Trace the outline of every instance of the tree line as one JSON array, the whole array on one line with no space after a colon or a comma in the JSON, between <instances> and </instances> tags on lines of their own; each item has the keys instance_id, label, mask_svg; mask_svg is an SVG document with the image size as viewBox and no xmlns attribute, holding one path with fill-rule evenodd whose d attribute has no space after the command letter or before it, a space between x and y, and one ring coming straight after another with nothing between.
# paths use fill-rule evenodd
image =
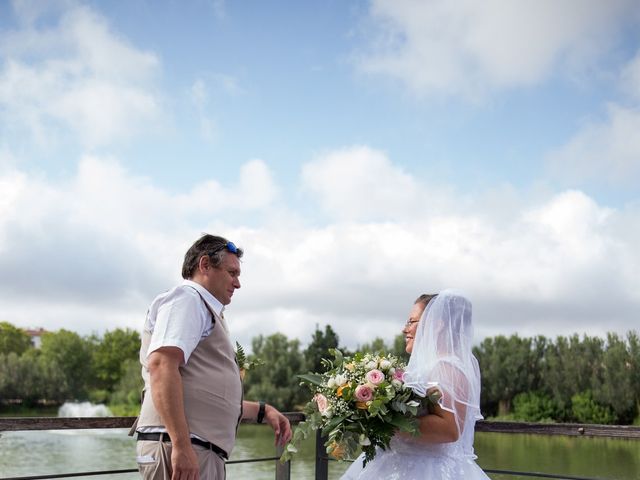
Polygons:
<instances>
[{"instance_id":1,"label":"tree line","mask_svg":"<svg viewBox=\"0 0 640 480\"><path fill-rule=\"evenodd\" d=\"M132 405L138 404L141 389L140 366L138 359L140 340L138 332L128 329L117 329L107 332L101 337L94 335L82 337L77 333L63 329L53 332L47 332L42 335L40 348L33 348L29 334L7 322L0 322L0 409L18 406L26 408L61 404L68 400L84 401L89 400L95 403L108 403L116 415L129 414Z\"/></svg>"},{"instance_id":2,"label":"tree line","mask_svg":"<svg viewBox=\"0 0 640 480\"><path fill-rule=\"evenodd\" d=\"M610 332L606 338L584 336L558 337L554 340L541 336L529 338L497 336L484 339L473 351L479 361L482 377L481 409L485 417L529 421L551 421L616 424L640 423L640 340L636 332L631 331L624 338ZM0 322L0 409L19 403L25 406L62 403L67 400L85 400L107 404L115 415L134 415L138 413L142 383L138 358L140 341L138 332L128 329L114 329L101 336L94 335L82 337L65 329L43 334L40 349L32 348L28 334L7 322ZM339 346L338 334L328 325L322 330L317 326L306 348L298 339L290 339L282 333L253 337L249 359L264 362L252 368L244 377L245 398L263 400L285 411L298 410L309 400L311 392L299 385L298 375L309 371L322 372L322 358L329 357L329 348L339 348L348 355L356 352ZM398 334L390 343L380 338L358 347L357 351L388 352L407 361L403 336Z\"/></svg>"},{"instance_id":3,"label":"tree line","mask_svg":"<svg viewBox=\"0 0 640 480\"><path fill-rule=\"evenodd\" d=\"M482 379L481 409L485 415L529 421L551 421L612 424L640 423L640 339L637 332L629 331L625 338L610 332L605 338L573 335L569 337L560 336L553 340L540 336L528 338L498 336L486 339L473 350L479 362Z\"/></svg>"}]
</instances>

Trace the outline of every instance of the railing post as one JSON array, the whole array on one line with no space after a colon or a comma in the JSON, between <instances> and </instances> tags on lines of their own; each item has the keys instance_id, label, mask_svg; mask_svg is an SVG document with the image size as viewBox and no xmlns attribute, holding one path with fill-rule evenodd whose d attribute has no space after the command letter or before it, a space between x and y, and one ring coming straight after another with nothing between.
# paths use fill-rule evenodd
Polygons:
<instances>
[{"instance_id":1,"label":"railing post","mask_svg":"<svg viewBox=\"0 0 640 480\"><path fill-rule=\"evenodd\" d=\"M276 459L275 478L277 480L290 480L290 476L291 462L289 461L283 463L278 459L277 461ZM278 444L276 448L276 456L279 457L283 454L284 450L284 446Z\"/></svg>"},{"instance_id":2,"label":"railing post","mask_svg":"<svg viewBox=\"0 0 640 480\"><path fill-rule=\"evenodd\" d=\"M325 445L326 438L321 436L321 430L316 430L316 447L315 480L328 480L328 460Z\"/></svg>"}]
</instances>

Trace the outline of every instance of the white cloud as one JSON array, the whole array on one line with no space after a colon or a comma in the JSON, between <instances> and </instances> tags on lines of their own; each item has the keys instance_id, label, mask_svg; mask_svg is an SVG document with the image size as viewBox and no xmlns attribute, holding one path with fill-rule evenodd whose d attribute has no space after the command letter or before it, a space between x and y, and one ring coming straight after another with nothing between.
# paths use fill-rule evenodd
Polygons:
<instances>
[{"instance_id":1,"label":"white cloud","mask_svg":"<svg viewBox=\"0 0 640 480\"><path fill-rule=\"evenodd\" d=\"M195 108L199 117L200 129L202 137L208 141L213 141L218 138L219 134L217 124L206 112L210 98L210 96L206 82L201 77L195 80L190 89L189 94L191 101Z\"/></svg>"},{"instance_id":2,"label":"white cloud","mask_svg":"<svg viewBox=\"0 0 640 480\"><path fill-rule=\"evenodd\" d=\"M639 20L636 1L620 0L605 2L590 0L516 2L505 0L449 2L445 0L372 0L370 18L373 34L369 52L361 57L359 65L364 72L383 74L399 79L420 95L448 94L476 98L494 89L535 85L551 77L556 69L588 69L599 56L616 42L623 24Z\"/></svg>"},{"instance_id":3,"label":"white cloud","mask_svg":"<svg viewBox=\"0 0 640 480\"><path fill-rule=\"evenodd\" d=\"M5 172L0 178L0 317L28 324L40 323L46 327L72 325L82 331L110 328L112 316L120 321L130 314L131 327L135 324L148 299L175 281L185 249L203 230L232 230L226 221L241 212L260 212L269 208L276 192L266 165L258 160L242 165L238 186L207 189L214 181L194 186L191 192L177 195L160 190L146 178L133 176L112 159L86 157L80 163L75 178L59 182L17 171ZM243 199L249 192L256 193L254 198Z\"/></svg>"},{"instance_id":4,"label":"white cloud","mask_svg":"<svg viewBox=\"0 0 640 480\"><path fill-rule=\"evenodd\" d=\"M547 162L554 173L562 178L568 178L573 182L603 181L616 186L636 186L640 177L640 102L640 50L621 70L619 76L619 88L627 96L620 101L607 103L604 117L589 121L563 145L547 154Z\"/></svg>"},{"instance_id":5,"label":"white cloud","mask_svg":"<svg viewBox=\"0 0 640 480\"><path fill-rule=\"evenodd\" d=\"M261 319L260 327L273 331L281 327L281 319L290 317L282 311L295 312L296 321L284 332L309 330L314 323L331 323L350 345L369 341L376 336L390 337L397 333L410 304L419 293L455 286L467 291L474 301L480 335L489 335L514 333L555 335L582 332L601 335L608 330L623 331L637 327L636 313L640 302L640 295L635 288L639 280L640 255L635 252L640 233L624 224L638 225L640 212L611 210L600 206L582 192L568 191L526 208L512 218L510 227L486 220L486 213L470 210L465 216L442 212L439 216L418 217L411 221L340 224L306 231L264 230L245 236L247 249L245 289L241 294L243 309L251 309L251 318ZM239 322L250 332L250 323Z\"/></svg>"},{"instance_id":6,"label":"white cloud","mask_svg":"<svg viewBox=\"0 0 640 480\"><path fill-rule=\"evenodd\" d=\"M15 156L11 150L7 145L0 145L0 172L8 171L16 166L17 160Z\"/></svg>"},{"instance_id":7,"label":"white cloud","mask_svg":"<svg viewBox=\"0 0 640 480\"><path fill-rule=\"evenodd\" d=\"M417 216L414 201L429 189L424 180L401 169L380 153L364 146L336 151L309 163L303 170L305 181L315 180L313 198L327 207L328 222L313 226L300 220L307 199L285 208L279 198L279 188L265 162L256 160L244 164L235 183L208 180L183 193L169 193L146 178L134 176L113 159L84 157L74 178L56 181L14 170L0 175L0 318L19 325L70 328L86 333L124 326L140 329L145 309L153 296L178 282L182 255L202 231L223 234L245 248L241 288L228 311L234 336L246 345L256 334L279 331L307 342L316 324L332 324L346 345L354 346L379 336L391 338L398 333L412 301L420 293L453 286L465 290L473 300L478 336L513 333L554 335L581 332L593 334L637 328L640 274L640 210L605 208L581 191L565 191L540 198L523 198L517 207L510 202L465 201L462 209L456 195L442 196L437 209ZM393 194L368 187L385 183L411 193L394 199ZM360 205L345 216L340 203ZM384 206L390 201L403 216Z\"/></svg>"},{"instance_id":8,"label":"white cloud","mask_svg":"<svg viewBox=\"0 0 640 480\"><path fill-rule=\"evenodd\" d=\"M190 88L188 93L190 100L194 107L197 113L199 121L201 134L204 139L211 142L217 140L220 136L220 129L211 112L212 97L221 94L231 96L243 95L244 91L240 86L236 78L229 75L221 74L207 74L195 79Z\"/></svg>"},{"instance_id":9,"label":"white cloud","mask_svg":"<svg viewBox=\"0 0 640 480\"><path fill-rule=\"evenodd\" d=\"M639 49L635 56L623 69L621 75L621 85L623 90L632 98L637 101L640 101L640 51Z\"/></svg>"},{"instance_id":10,"label":"white cloud","mask_svg":"<svg viewBox=\"0 0 640 480\"><path fill-rule=\"evenodd\" d=\"M73 0L51 0L44 2L37 0L11 0L11 4L17 18L22 24L31 25L44 15L61 10L61 9L71 7L77 4L77 1Z\"/></svg>"},{"instance_id":11,"label":"white cloud","mask_svg":"<svg viewBox=\"0 0 640 480\"><path fill-rule=\"evenodd\" d=\"M240 170L240 182L227 188L214 179L202 183L193 188L187 195L179 195L177 199L187 213L190 209L206 214L215 215L223 214L227 211L238 211L259 210L267 208L274 202L278 200L279 191L272 178L270 171L262 160L256 159L245 163Z\"/></svg>"},{"instance_id":12,"label":"white cloud","mask_svg":"<svg viewBox=\"0 0 640 480\"><path fill-rule=\"evenodd\" d=\"M606 119L591 122L574 135L566 144L549 154L548 161L552 169L559 175L567 175L570 179L580 181L598 179L614 184L637 186L640 173L640 107L626 107L615 104L608 104Z\"/></svg>"},{"instance_id":13,"label":"white cloud","mask_svg":"<svg viewBox=\"0 0 640 480\"><path fill-rule=\"evenodd\" d=\"M416 215L423 216L428 212L437 210L446 195L443 189L419 183L410 175L397 166L392 164L385 153L366 146L355 146L330 152L320 155L302 168L302 179L304 188L315 196L324 210L334 218L345 220L357 219L361 221L390 218L409 218Z\"/></svg>"},{"instance_id":14,"label":"white cloud","mask_svg":"<svg viewBox=\"0 0 640 480\"><path fill-rule=\"evenodd\" d=\"M245 94L245 89L241 85L238 79L231 75L219 73L215 73L208 76L213 84L215 89L219 90L228 95L233 96L237 96Z\"/></svg>"},{"instance_id":15,"label":"white cloud","mask_svg":"<svg viewBox=\"0 0 640 480\"><path fill-rule=\"evenodd\" d=\"M154 90L154 77L161 63L154 54L137 50L111 30L106 20L88 7L64 4L62 11L54 10L52 26L42 26L43 22L33 22L36 17L50 12L33 8L31 3L18 3L18 12L26 22L20 30L3 32L0 38L0 52L5 64L0 70L0 107L6 110L6 116L12 118L13 130L27 130L39 143L47 144L51 138L68 128L87 146L105 145L115 140L124 139L158 121L161 114L161 100Z\"/></svg>"},{"instance_id":16,"label":"white cloud","mask_svg":"<svg viewBox=\"0 0 640 480\"><path fill-rule=\"evenodd\" d=\"M191 99L194 105L198 108L203 108L209 100L209 96L207 88L205 83L202 78L197 78L191 87L190 92Z\"/></svg>"}]
</instances>

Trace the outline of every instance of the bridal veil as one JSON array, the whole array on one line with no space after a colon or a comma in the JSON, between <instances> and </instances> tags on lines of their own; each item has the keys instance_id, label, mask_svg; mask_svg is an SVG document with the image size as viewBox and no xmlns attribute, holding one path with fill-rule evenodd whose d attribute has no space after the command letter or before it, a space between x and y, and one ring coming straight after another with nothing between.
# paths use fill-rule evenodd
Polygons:
<instances>
[{"instance_id":1,"label":"bridal veil","mask_svg":"<svg viewBox=\"0 0 640 480\"><path fill-rule=\"evenodd\" d=\"M472 318L472 307L470 301L460 293L454 290L444 290L428 303L422 315L417 329L412 353L405 374L406 384L422 397L433 387L441 391L440 407L454 414L462 437L467 437L471 434L471 446L473 442L473 425L477 419L481 418L479 406L480 400L480 375L478 363L472 352L473 331ZM470 432L465 427L468 423L471 427Z\"/></svg>"}]
</instances>

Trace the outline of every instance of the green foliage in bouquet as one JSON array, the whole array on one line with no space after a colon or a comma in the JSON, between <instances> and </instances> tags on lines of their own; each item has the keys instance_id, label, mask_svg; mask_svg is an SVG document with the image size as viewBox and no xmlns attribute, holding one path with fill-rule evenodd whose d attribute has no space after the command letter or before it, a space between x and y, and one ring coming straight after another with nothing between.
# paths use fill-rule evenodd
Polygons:
<instances>
[{"instance_id":1,"label":"green foliage in bouquet","mask_svg":"<svg viewBox=\"0 0 640 480\"><path fill-rule=\"evenodd\" d=\"M405 385L403 378L405 366L396 356L381 354L357 353L352 357L345 357L338 349L331 349L334 360L322 359L327 372L322 374L312 373L299 376L302 385L307 385L315 395L303 408L307 419L298 425L282 456L281 461L289 461L297 451L300 444L312 431L321 430L321 434L328 439L325 444L327 454L339 460L355 457L360 448L365 454L364 465L375 457L377 447L387 449L394 434L398 431L418 434L417 416L426 410L428 404L438 401L439 394L435 393L426 397L420 397Z\"/></svg>"},{"instance_id":2,"label":"green foliage in bouquet","mask_svg":"<svg viewBox=\"0 0 640 480\"><path fill-rule=\"evenodd\" d=\"M255 367L265 363L259 359L248 360L243 348L236 340L236 358L238 366L240 370L241 379L245 380L244 379L246 372Z\"/></svg>"}]
</instances>

